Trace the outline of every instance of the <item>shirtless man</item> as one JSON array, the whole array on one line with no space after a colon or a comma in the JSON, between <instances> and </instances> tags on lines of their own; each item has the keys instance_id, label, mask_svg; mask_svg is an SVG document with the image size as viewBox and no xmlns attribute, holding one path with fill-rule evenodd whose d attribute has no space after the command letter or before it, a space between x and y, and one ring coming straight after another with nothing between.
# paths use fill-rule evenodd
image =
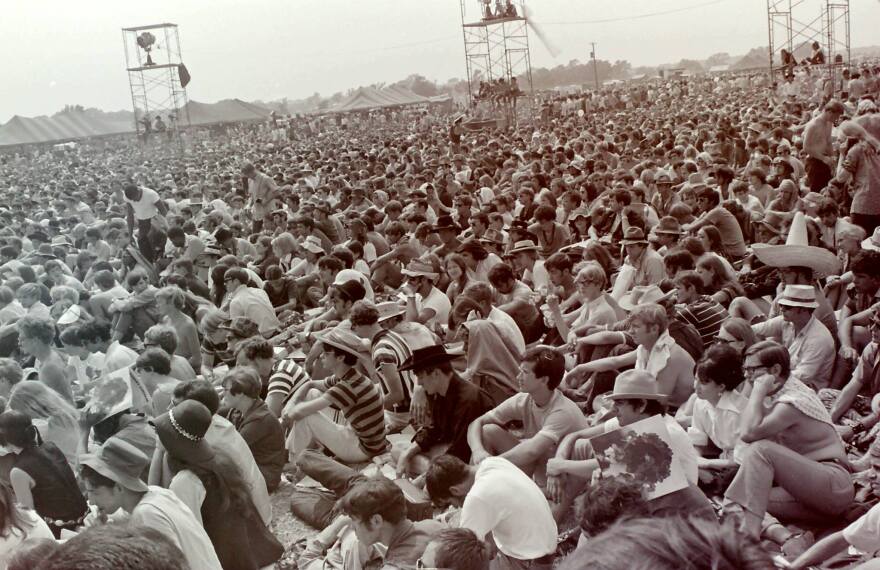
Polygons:
<instances>
[{"instance_id":1,"label":"shirtless man","mask_svg":"<svg viewBox=\"0 0 880 570\"><path fill-rule=\"evenodd\" d=\"M665 309L659 305L651 303L636 306L630 314L630 333L637 346L636 350L617 356L612 356L591 361L577 366L568 372L563 382L570 388L578 388L591 373L625 369L632 366L639 370L646 370L656 375L658 386L658 393L669 395L667 402L671 408L677 408L686 402L694 390L694 359L668 334L668 319ZM624 333L617 333L622 337L620 342L627 342Z\"/></svg>"},{"instance_id":2,"label":"shirtless man","mask_svg":"<svg viewBox=\"0 0 880 570\"><path fill-rule=\"evenodd\" d=\"M58 351L54 349L55 331L55 325L51 318L27 315L17 321L19 344L22 352L36 358L34 367L38 372L39 380L54 390L72 405L73 397L70 380L66 375L66 363Z\"/></svg>"},{"instance_id":3,"label":"shirtless man","mask_svg":"<svg viewBox=\"0 0 880 570\"><path fill-rule=\"evenodd\" d=\"M844 107L839 101L831 100L824 107L822 113L811 120L807 125L804 132L804 151L807 156L805 164L809 188L815 192L821 192L832 178L836 165L832 143L832 129L844 112Z\"/></svg>"},{"instance_id":4,"label":"shirtless man","mask_svg":"<svg viewBox=\"0 0 880 570\"><path fill-rule=\"evenodd\" d=\"M758 538L765 512L784 520L821 517L825 520L837 519L853 503L854 491L843 445L827 411L815 392L800 381L790 377L790 355L785 347L772 341L761 341L746 351L743 367L746 377L753 385L749 400L741 418L741 440L749 445L743 454L740 468L725 494L726 510L733 512L742 511L741 527L744 532Z\"/></svg>"}]
</instances>

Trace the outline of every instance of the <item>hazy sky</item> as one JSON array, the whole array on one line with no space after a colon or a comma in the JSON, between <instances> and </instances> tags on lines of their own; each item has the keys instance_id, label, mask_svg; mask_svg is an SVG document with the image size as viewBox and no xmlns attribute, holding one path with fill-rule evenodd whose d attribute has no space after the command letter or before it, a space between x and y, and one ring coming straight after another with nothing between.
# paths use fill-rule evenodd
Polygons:
<instances>
[{"instance_id":1,"label":"hazy sky","mask_svg":"<svg viewBox=\"0 0 880 570\"><path fill-rule=\"evenodd\" d=\"M132 108L125 68L121 27L167 22L179 24L183 58L193 78L188 90L189 99L209 102L232 97L247 99L301 98L316 92L326 95L360 85L399 80L414 72L439 81L465 76L459 0L146 0L141 2L113 0L5 0L0 25L4 78L0 92L0 123L17 114L25 116L54 113L69 103L112 110ZM529 4L536 20L561 53L555 58L532 37L532 66L552 66L589 58L589 41L597 41L597 57L610 60L625 59L635 66L674 62L684 57L701 59L717 52L741 53L768 42L766 0L532 0ZM872 45L877 40L871 33L880 21L880 2L872 0L851 1L852 46ZM818 16L823 0L803 0L801 14ZM467 0L469 17L479 18L479 1ZM649 14L680 9L686 10L660 15Z\"/></svg>"}]
</instances>

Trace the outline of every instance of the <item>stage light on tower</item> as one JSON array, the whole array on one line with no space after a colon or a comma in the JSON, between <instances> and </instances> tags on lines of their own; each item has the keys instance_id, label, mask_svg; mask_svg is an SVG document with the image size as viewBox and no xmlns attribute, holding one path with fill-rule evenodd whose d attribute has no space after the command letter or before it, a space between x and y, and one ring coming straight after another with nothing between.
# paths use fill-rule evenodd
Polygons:
<instances>
[{"instance_id":1,"label":"stage light on tower","mask_svg":"<svg viewBox=\"0 0 880 570\"><path fill-rule=\"evenodd\" d=\"M151 33L147 31L142 33L137 36L137 45L145 51L147 55L147 60L145 64L147 66L151 66L155 65L151 57L151 52L156 40L155 36Z\"/></svg>"}]
</instances>

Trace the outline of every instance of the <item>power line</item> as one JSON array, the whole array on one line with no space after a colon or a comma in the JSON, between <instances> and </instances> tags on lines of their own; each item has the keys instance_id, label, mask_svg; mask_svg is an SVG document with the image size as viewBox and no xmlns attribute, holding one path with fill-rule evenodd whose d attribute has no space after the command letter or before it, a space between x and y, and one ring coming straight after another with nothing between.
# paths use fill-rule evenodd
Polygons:
<instances>
[{"instance_id":1,"label":"power line","mask_svg":"<svg viewBox=\"0 0 880 570\"><path fill-rule=\"evenodd\" d=\"M713 0L711 1L680 8L622 17L593 20L571 21L542 22L543 25L569 25L592 24L606 23L641 19L682 12L707 6L718 4L728 0Z\"/></svg>"}]
</instances>

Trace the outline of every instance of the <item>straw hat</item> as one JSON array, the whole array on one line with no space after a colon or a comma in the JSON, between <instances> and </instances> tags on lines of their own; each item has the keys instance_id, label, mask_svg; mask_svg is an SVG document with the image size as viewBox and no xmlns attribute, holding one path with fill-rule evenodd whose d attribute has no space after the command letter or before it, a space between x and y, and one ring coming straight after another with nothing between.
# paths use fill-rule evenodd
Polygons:
<instances>
[{"instance_id":1,"label":"straw hat","mask_svg":"<svg viewBox=\"0 0 880 570\"><path fill-rule=\"evenodd\" d=\"M424 260L418 259L412 259L409 263L401 272L406 276L415 277L426 277L432 280L437 279L439 275L435 272L432 264Z\"/></svg>"},{"instance_id":2,"label":"straw hat","mask_svg":"<svg viewBox=\"0 0 880 570\"><path fill-rule=\"evenodd\" d=\"M574 210L569 214L568 221L573 223L579 218L584 218L590 221L591 217L589 211L586 207L582 205Z\"/></svg>"},{"instance_id":3,"label":"straw hat","mask_svg":"<svg viewBox=\"0 0 880 570\"><path fill-rule=\"evenodd\" d=\"M803 212L797 212L791 224L785 245L772 245L757 243L752 246L755 256L765 265L773 267L806 267L812 269L814 273L818 277L837 274L840 270L840 260L831 252L823 248L808 245L808 237L805 217Z\"/></svg>"},{"instance_id":4,"label":"straw hat","mask_svg":"<svg viewBox=\"0 0 880 570\"><path fill-rule=\"evenodd\" d=\"M302 244L302 248L311 253L316 254L323 254L324 250L318 237L309 235Z\"/></svg>"},{"instance_id":5,"label":"straw hat","mask_svg":"<svg viewBox=\"0 0 880 570\"><path fill-rule=\"evenodd\" d=\"M406 310L405 306L395 301L388 301L376 305L376 308L379 313L378 322L382 322L389 319L400 315L405 314Z\"/></svg>"},{"instance_id":6,"label":"straw hat","mask_svg":"<svg viewBox=\"0 0 880 570\"><path fill-rule=\"evenodd\" d=\"M317 340L321 343L335 348L352 355L359 359L365 357L365 346L363 340L349 330L334 328L323 334L317 336Z\"/></svg>"},{"instance_id":7,"label":"straw hat","mask_svg":"<svg viewBox=\"0 0 880 570\"><path fill-rule=\"evenodd\" d=\"M642 305L659 303L671 296L674 290L665 293L656 285L649 285L647 286L635 286L627 293L620 298L618 305L623 309L627 311L631 311L636 307Z\"/></svg>"},{"instance_id":8,"label":"straw hat","mask_svg":"<svg viewBox=\"0 0 880 570\"><path fill-rule=\"evenodd\" d=\"M533 251L537 252L538 248L535 243L531 240L522 240L514 243L514 247L508 252L511 254L515 254L529 251Z\"/></svg>"},{"instance_id":9,"label":"straw hat","mask_svg":"<svg viewBox=\"0 0 880 570\"><path fill-rule=\"evenodd\" d=\"M668 395L658 393L658 383L655 377L651 373L640 370L628 370L617 376L612 393L605 397L609 400L634 399L641 399L665 401Z\"/></svg>"},{"instance_id":10,"label":"straw hat","mask_svg":"<svg viewBox=\"0 0 880 570\"><path fill-rule=\"evenodd\" d=\"M817 300L815 288L810 285L786 285L778 302L781 305L793 307L816 308L820 305Z\"/></svg>"},{"instance_id":11,"label":"straw hat","mask_svg":"<svg viewBox=\"0 0 880 570\"><path fill-rule=\"evenodd\" d=\"M86 465L98 473L129 490L142 493L149 491L148 487L140 478L141 474L147 469L150 463L150 458L130 443L120 438L111 438L94 453L81 455L79 459L80 465Z\"/></svg>"},{"instance_id":12,"label":"straw hat","mask_svg":"<svg viewBox=\"0 0 880 570\"><path fill-rule=\"evenodd\" d=\"M861 242L862 248L875 251L880 251L880 227L876 227L871 237L867 238Z\"/></svg>"}]
</instances>

